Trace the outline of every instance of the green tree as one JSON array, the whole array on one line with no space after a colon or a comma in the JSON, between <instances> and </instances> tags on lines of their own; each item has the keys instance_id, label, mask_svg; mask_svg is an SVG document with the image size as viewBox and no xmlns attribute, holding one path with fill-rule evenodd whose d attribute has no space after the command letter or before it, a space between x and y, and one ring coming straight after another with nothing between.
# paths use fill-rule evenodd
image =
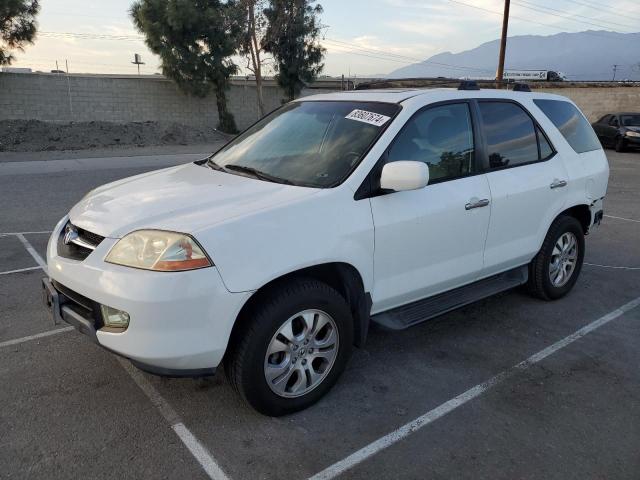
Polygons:
<instances>
[{"instance_id":1,"label":"green tree","mask_svg":"<svg viewBox=\"0 0 640 480\"><path fill-rule=\"evenodd\" d=\"M172 78L183 91L198 96L204 96L214 88L220 123L218 129L231 133L237 132L235 121L227 106L226 92L229 86L229 77L237 72L238 68L231 59L239 47L242 19L241 12L235 0L224 1L218 0L137 0L130 9L135 26L145 37L146 43L150 50L160 56L162 72L168 77Z\"/></svg>"},{"instance_id":2,"label":"green tree","mask_svg":"<svg viewBox=\"0 0 640 480\"><path fill-rule=\"evenodd\" d=\"M325 50L318 42L321 27L319 17L323 10L320 4L314 6L310 0L270 0L270 5L264 12L269 22L264 43L265 50L274 56L278 83L284 89L289 100L293 100L300 92L306 83L312 82L322 70L324 66L322 62Z\"/></svg>"},{"instance_id":3,"label":"green tree","mask_svg":"<svg viewBox=\"0 0 640 480\"><path fill-rule=\"evenodd\" d=\"M18 50L22 51L26 43L33 43L37 29L36 17L39 11L39 0L0 0L0 65L9 65L15 58L8 50Z\"/></svg>"}]
</instances>

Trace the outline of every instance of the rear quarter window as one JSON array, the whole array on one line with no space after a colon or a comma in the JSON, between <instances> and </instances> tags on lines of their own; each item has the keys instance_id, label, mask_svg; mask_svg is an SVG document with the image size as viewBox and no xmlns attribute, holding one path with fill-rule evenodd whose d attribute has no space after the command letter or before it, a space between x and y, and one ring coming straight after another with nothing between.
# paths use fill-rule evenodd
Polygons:
<instances>
[{"instance_id":1,"label":"rear quarter window","mask_svg":"<svg viewBox=\"0 0 640 480\"><path fill-rule=\"evenodd\" d=\"M601 149L601 145L593 129L581 112L572 104L568 102L559 100L551 100L535 99L534 102L552 122L564 137L570 145L577 153L581 153Z\"/></svg>"}]
</instances>

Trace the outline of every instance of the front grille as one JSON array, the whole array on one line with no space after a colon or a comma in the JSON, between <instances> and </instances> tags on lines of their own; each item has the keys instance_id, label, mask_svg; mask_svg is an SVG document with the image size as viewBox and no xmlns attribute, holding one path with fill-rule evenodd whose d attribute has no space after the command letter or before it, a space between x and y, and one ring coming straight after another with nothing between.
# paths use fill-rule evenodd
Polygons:
<instances>
[{"instance_id":1,"label":"front grille","mask_svg":"<svg viewBox=\"0 0 640 480\"><path fill-rule=\"evenodd\" d=\"M57 241L57 247L58 255L62 256L62 257L81 261L85 259L92 253L93 249L82 246L75 243L71 243L65 244L64 240L66 232L72 229L78 233L78 239L83 243L89 244L95 248L104 240L104 237L89 231L76 227L69 221L62 230Z\"/></svg>"},{"instance_id":2,"label":"front grille","mask_svg":"<svg viewBox=\"0 0 640 480\"><path fill-rule=\"evenodd\" d=\"M100 308L100 304L74 291L54 280L51 281L54 287L64 298L61 299L63 305L71 307L79 314L85 318L92 321L96 330L100 329L104 325Z\"/></svg>"},{"instance_id":3,"label":"front grille","mask_svg":"<svg viewBox=\"0 0 640 480\"><path fill-rule=\"evenodd\" d=\"M105 237L99 235L80 228L76 227L80 238L86 242L91 244L97 247L104 239Z\"/></svg>"}]
</instances>

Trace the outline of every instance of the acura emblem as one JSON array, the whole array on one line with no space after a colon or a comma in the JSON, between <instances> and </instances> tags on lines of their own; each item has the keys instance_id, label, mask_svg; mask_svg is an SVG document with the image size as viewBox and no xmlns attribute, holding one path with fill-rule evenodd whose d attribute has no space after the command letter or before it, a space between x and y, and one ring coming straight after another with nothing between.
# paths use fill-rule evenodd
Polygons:
<instances>
[{"instance_id":1,"label":"acura emblem","mask_svg":"<svg viewBox=\"0 0 640 480\"><path fill-rule=\"evenodd\" d=\"M73 242L73 241L79 237L77 230L72 226L67 226L65 230L65 234L63 240L64 245L68 245Z\"/></svg>"}]
</instances>

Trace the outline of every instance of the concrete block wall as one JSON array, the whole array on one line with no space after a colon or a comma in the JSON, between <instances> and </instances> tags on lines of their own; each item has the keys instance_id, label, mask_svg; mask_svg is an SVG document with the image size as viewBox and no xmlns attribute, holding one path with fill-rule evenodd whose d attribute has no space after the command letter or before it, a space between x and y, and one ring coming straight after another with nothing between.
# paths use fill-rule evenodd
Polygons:
<instances>
[{"instance_id":1,"label":"concrete block wall","mask_svg":"<svg viewBox=\"0 0 640 480\"><path fill-rule=\"evenodd\" d=\"M215 97L212 93L203 99L183 94L173 82L161 76L99 75L75 75L0 73L0 119L32 119L63 122L78 121L106 121L120 123L139 121L165 121L197 126L218 127L218 116ZM618 111L640 111L640 86L622 86L602 84L563 84L535 84L535 90L563 95L572 99L592 121L609 112ZM232 80L230 88L227 92L228 106L241 130L259 119L256 97L255 82L248 80ZM281 105L284 94L274 81L265 81L263 92L267 113ZM314 89L306 89L302 95L339 90L339 81L318 81Z\"/></svg>"},{"instance_id":2,"label":"concrete block wall","mask_svg":"<svg viewBox=\"0 0 640 480\"><path fill-rule=\"evenodd\" d=\"M545 88L535 89L538 91L566 96L577 104L592 123L604 115L608 113L624 111L640 112L640 86L615 87L603 86L601 87L577 87Z\"/></svg>"},{"instance_id":3,"label":"concrete block wall","mask_svg":"<svg viewBox=\"0 0 640 480\"><path fill-rule=\"evenodd\" d=\"M173 82L162 77L130 76L32 74L0 73L0 119L32 119L63 122L102 121L121 123L140 121L158 121L173 122L189 125L216 127L218 123L218 114L214 94L202 98L183 94ZM234 115L239 128L244 128L256 121L259 115L256 99L255 83L247 81L234 81L227 93L229 109ZM266 110L270 111L281 105L283 95L281 90L273 82L263 88Z\"/></svg>"}]
</instances>

